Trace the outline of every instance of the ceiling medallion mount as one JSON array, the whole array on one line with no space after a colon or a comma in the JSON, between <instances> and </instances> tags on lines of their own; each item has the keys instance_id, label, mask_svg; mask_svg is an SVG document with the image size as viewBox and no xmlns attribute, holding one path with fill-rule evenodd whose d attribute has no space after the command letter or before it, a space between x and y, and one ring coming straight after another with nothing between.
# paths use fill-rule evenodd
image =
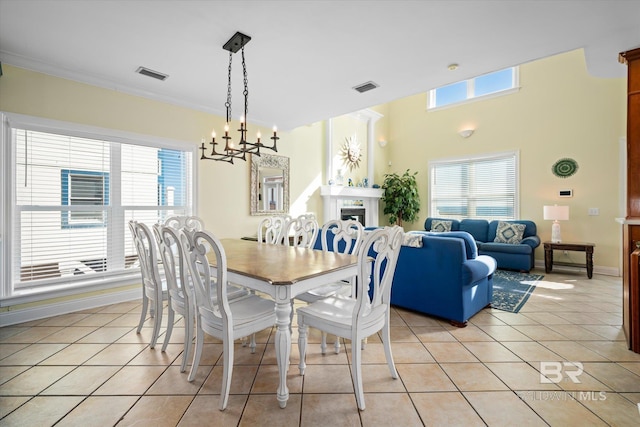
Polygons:
<instances>
[{"instance_id":1,"label":"ceiling medallion mount","mask_svg":"<svg viewBox=\"0 0 640 427\"><path fill-rule=\"evenodd\" d=\"M215 141L216 135L214 130L212 133L212 139L210 143L212 145L212 149L209 155L205 154L206 149L204 139L202 141L200 149L202 153L201 159L221 161L233 163L235 158L246 161L246 153L253 154L260 156L260 148L267 149L277 152L277 129L274 125L273 132L273 136L269 137L273 142L269 147L261 142L261 135L259 131L256 136L257 140L255 143L247 142L247 136L248 90L248 82L246 65L244 51L244 47L251 39L251 37L237 31L223 46L223 49L229 51L227 98L225 103L226 113L226 122L224 130L224 148L223 152L217 152L215 147L221 143ZM236 145L229 135L229 129L231 118L231 75L233 54L241 50L244 84L244 114L240 119L240 140Z\"/></svg>"}]
</instances>

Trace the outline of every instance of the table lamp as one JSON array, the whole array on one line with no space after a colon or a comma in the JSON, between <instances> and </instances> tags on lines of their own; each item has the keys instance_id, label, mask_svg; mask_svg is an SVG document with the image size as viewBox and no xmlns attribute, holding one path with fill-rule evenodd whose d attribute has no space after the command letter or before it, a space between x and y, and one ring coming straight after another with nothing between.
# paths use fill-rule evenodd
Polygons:
<instances>
[{"instance_id":1,"label":"table lamp","mask_svg":"<svg viewBox=\"0 0 640 427\"><path fill-rule=\"evenodd\" d=\"M551 241L553 243L561 243L561 232L560 227L559 220L569 220L569 206L561 206L555 205L553 206L543 206L543 214L544 220L553 220L552 228Z\"/></svg>"}]
</instances>

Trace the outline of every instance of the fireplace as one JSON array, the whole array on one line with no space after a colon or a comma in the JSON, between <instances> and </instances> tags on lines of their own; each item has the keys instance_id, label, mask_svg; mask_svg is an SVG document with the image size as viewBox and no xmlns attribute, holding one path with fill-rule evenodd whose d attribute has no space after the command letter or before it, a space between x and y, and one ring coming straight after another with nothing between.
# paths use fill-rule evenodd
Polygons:
<instances>
[{"instance_id":1,"label":"fireplace","mask_svg":"<svg viewBox=\"0 0 640 427\"><path fill-rule=\"evenodd\" d=\"M356 208L351 207L347 208L341 208L341 220L356 220L366 227L366 209L362 207Z\"/></svg>"},{"instance_id":2,"label":"fireplace","mask_svg":"<svg viewBox=\"0 0 640 427\"><path fill-rule=\"evenodd\" d=\"M372 227L378 226L378 204L384 190L378 188L368 188L340 186L335 185L331 186L321 186L320 192L324 202L323 210L324 222L335 219L344 219L345 216L357 219L364 225Z\"/></svg>"}]
</instances>

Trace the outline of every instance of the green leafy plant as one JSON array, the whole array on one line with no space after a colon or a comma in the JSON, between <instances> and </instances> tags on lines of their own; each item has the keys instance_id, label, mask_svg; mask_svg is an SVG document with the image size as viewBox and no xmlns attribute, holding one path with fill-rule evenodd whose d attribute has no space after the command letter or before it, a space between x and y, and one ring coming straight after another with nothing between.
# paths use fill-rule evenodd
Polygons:
<instances>
[{"instance_id":1,"label":"green leafy plant","mask_svg":"<svg viewBox=\"0 0 640 427\"><path fill-rule=\"evenodd\" d=\"M410 173L409 169L401 176L395 173L384 175L384 182L382 186L384 193L382 199L385 205L383 213L389 216L389 223L402 226L403 221L410 222L415 222L418 218L418 214L420 210L420 201L416 178L418 172Z\"/></svg>"}]
</instances>

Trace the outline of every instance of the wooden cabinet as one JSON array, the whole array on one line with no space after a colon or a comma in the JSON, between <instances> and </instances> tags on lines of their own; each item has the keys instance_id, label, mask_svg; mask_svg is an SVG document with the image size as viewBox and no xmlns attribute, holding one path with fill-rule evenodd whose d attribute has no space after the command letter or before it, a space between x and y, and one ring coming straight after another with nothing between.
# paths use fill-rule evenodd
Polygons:
<instances>
[{"instance_id":1,"label":"wooden cabinet","mask_svg":"<svg viewBox=\"0 0 640 427\"><path fill-rule=\"evenodd\" d=\"M620 61L627 64L628 68L627 111L627 209L623 233L623 326L629 349L640 354L640 283L638 275L638 258L636 248L636 242L640 241L640 178L640 126L640 48L620 53Z\"/></svg>"},{"instance_id":2,"label":"wooden cabinet","mask_svg":"<svg viewBox=\"0 0 640 427\"><path fill-rule=\"evenodd\" d=\"M640 273L638 265L638 258L640 250L636 249L635 242L640 241L640 224L633 224L625 223L623 230L623 319L623 326L628 346L633 352L640 353Z\"/></svg>"}]
</instances>

